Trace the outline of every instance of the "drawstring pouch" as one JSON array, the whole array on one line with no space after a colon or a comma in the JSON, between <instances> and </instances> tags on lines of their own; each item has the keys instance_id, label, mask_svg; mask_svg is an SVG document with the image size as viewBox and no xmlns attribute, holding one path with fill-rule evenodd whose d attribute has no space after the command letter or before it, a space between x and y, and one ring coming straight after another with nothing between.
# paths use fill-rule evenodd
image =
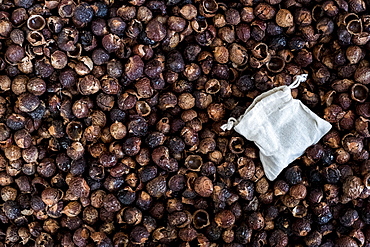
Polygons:
<instances>
[{"instance_id":1,"label":"drawstring pouch","mask_svg":"<svg viewBox=\"0 0 370 247\"><path fill-rule=\"evenodd\" d=\"M303 74L295 77L291 85L274 88L256 97L252 103L246 110L244 114L237 119L233 118L229 118L228 123L220 127L225 131L234 128L235 131L242 135L247 139L254 142L258 147L260 151L260 158L267 178L272 181L292 162L303 154L308 147L318 142L331 128L331 124L319 117L299 100L293 98L291 94L291 89L298 87L300 83L306 81L308 74Z\"/></svg>"}]
</instances>

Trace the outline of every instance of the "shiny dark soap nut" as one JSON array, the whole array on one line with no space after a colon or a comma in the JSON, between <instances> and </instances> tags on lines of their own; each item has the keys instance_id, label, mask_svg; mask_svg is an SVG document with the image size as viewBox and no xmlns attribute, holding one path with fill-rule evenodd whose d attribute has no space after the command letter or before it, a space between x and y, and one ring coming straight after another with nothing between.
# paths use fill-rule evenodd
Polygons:
<instances>
[{"instance_id":1,"label":"shiny dark soap nut","mask_svg":"<svg viewBox=\"0 0 370 247\"><path fill-rule=\"evenodd\" d=\"M87 23L91 22L92 18L93 18L94 14L93 8L88 4L87 3L83 3L79 5L74 9L73 18L77 21L83 23Z\"/></svg>"}]
</instances>

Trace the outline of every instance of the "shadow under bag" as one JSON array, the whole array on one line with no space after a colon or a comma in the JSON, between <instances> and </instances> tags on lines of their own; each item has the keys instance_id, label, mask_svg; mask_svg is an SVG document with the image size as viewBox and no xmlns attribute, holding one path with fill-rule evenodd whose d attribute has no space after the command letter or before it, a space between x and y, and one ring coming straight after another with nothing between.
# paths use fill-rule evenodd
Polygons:
<instances>
[{"instance_id":1,"label":"shadow under bag","mask_svg":"<svg viewBox=\"0 0 370 247\"><path fill-rule=\"evenodd\" d=\"M331 128L331 124L319 117L299 100L293 98L291 94L291 89L299 86L299 84L307 79L307 74L303 74L295 77L294 82L289 86L281 86L268 91L256 97L252 103L238 120L234 118L229 118L228 123L220 127L224 130L230 130L233 126L235 131L242 135L247 139L254 142L258 147L260 151L260 158L267 178L272 181L293 161L302 155L308 147L318 142Z\"/></svg>"}]
</instances>

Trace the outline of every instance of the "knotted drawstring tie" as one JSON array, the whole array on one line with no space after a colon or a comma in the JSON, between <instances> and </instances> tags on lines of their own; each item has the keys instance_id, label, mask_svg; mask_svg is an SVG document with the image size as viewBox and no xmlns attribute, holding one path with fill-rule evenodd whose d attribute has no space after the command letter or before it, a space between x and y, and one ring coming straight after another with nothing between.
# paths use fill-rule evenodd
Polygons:
<instances>
[{"instance_id":1,"label":"knotted drawstring tie","mask_svg":"<svg viewBox=\"0 0 370 247\"><path fill-rule=\"evenodd\" d=\"M223 131L230 130L232 129L234 125L237 121L238 120L232 117L231 116L228 120L227 124L222 125L221 128Z\"/></svg>"},{"instance_id":2,"label":"knotted drawstring tie","mask_svg":"<svg viewBox=\"0 0 370 247\"><path fill-rule=\"evenodd\" d=\"M302 75L298 75L294 76L294 80L293 83L288 86L288 87L292 89L297 88L300 84L301 82L305 82L307 80L308 74L300 74Z\"/></svg>"}]
</instances>

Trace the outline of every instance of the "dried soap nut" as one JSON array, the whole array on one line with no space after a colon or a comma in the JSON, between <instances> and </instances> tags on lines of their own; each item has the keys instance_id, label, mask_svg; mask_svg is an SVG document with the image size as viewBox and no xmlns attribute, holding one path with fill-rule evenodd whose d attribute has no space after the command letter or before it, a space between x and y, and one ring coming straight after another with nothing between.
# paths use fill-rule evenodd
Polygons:
<instances>
[{"instance_id":1,"label":"dried soap nut","mask_svg":"<svg viewBox=\"0 0 370 247\"><path fill-rule=\"evenodd\" d=\"M177 211L179 212L174 212L168 216L167 220L170 225L177 228L183 228L187 226L191 223L191 214L187 211Z\"/></svg>"},{"instance_id":2,"label":"dried soap nut","mask_svg":"<svg viewBox=\"0 0 370 247\"><path fill-rule=\"evenodd\" d=\"M136 55L134 56L129 58L129 61L126 63L125 68L125 74L128 78L129 79L133 81L141 77L143 73L144 69L144 63L140 57L141 56Z\"/></svg>"},{"instance_id":3,"label":"dried soap nut","mask_svg":"<svg viewBox=\"0 0 370 247\"><path fill-rule=\"evenodd\" d=\"M188 20L192 20L196 17L198 13L197 14L197 9L194 5L190 4L186 4L180 9L179 13L180 11L181 16Z\"/></svg>"},{"instance_id":4,"label":"dried soap nut","mask_svg":"<svg viewBox=\"0 0 370 247\"><path fill-rule=\"evenodd\" d=\"M151 22L150 20L146 26L146 27L145 31L148 38L156 42L162 41L165 37L167 33L165 26L159 21L156 19L152 19Z\"/></svg>"},{"instance_id":5,"label":"dried soap nut","mask_svg":"<svg viewBox=\"0 0 370 247\"><path fill-rule=\"evenodd\" d=\"M91 95L96 93L100 90L101 86L99 80L95 77L92 75L87 75L86 77L80 78L77 84L78 89L81 94L84 95Z\"/></svg>"},{"instance_id":6,"label":"dried soap nut","mask_svg":"<svg viewBox=\"0 0 370 247\"><path fill-rule=\"evenodd\" d=\"M305 185L301 184L297 184L292 186L289 191L289 194L296 199L301 200L305 198L307 194L307 190Z\"/></svg>"},{"instance_id":7,"label":"dried soap nut","mask_svg":"<svg viewBox=\"0 0 370 247\"><path fill-rule=\"evenodd\" d=\"M254 19L255 17L254 13L254 9L251 7L244 7L241 11L241 20L247 23L251 23Z\"/></svg>"},{"instance_id":8,"label":"dried soap nut","mask_svg":"<svg viewBox=\"0 0 370 247\"><path fill-rule=\"evenodd\" d=\"M195 105L195 99L193 95L189 93L182 93L178 98L178 104L181 109L186 110L192 109Z\"/></svg>"},{"instance_id":9,"label":"dried soap nut","mask_svg":"<svg viewBox=\"0 0 370 247\"><path fill-rule=\"evenodd\" d=\"M239 24L241 20L240 14L238 10L231 8L225 12L225 18L227 23L231 25L235 25L235 26Z\"/></svg>"},{"instance_id":10,"label":"dried soap nut","mask_svg":"<svg viewBox=\"0 0 370 247\"><path fill-rule=\"evenodd\" d=\"M0 90L5 91L7 91L11 89L12 82L10 78L6 75L0 75Z\"/></svg>"},{"instance_id":11,"label":"dried soap nut","mask_svg":"<svg viewBox=\"0 0 370 247\"><path fill-rule=\"evenodd\" d=\"M84 147L81 142L73 142L67 149L67 154L71 159L76 160L77 160L83 157L84 153L85 152Z\"/></svg>"},{"instance_id":12,"label":"dried soap nut","mask_svg":"<svg viewBox=\"0 0 370 247\"><path fill-rule=\"evenodd\" d=\"M167 22L168 22L168 28L176 32L180 32L184 30L186 26L186 22L183 18L175 16L170 16Z\"/></svg>"},{"instance_id":13,"label":"dried soap nut","mask_svg":"<svg viewBox=\"0 0 370 247\"><path fill-rule=\"evenodd\" d=\"M206 154L212 152L216 149L216 141L212 138L205 138L201 140L199 144L199 151L204 154Z\"/></svg>"},{"instance_id":14,"label":"dried soap nut","mask_svg":"<svg viewBox=\"0 0 370 247\"><path fill-rule=\"evenodd\" d=\"M30 147L32 143L33 140L31 135L27 130L23 129L21 130L19 130L14 133L14 140L17 146L23 149L26 149Z\"/></svg>"},{"instance_id":15,"label":"dried soap nut","mask_svg":"<svg viewBox=\"0 0 370 247\"><path fill-rule=\"evenodd\" d=\"M351 134L346 134L342 139L342 145L344 149L348 152L352 154L359 153L362 151L363 147L363 142L362 138L358 137L355 136Z\"/></svg>"},{"instance_id":16,"label":"dried soap nut","mask_svg":"<svg viewBox=\"0 0 370 247\"><path fill-rule=\"evenodd\" d=\"M235 215L229 210L222 210L216 214L214 219L217 225L222 228L229 228L233 226L234 226L235 220Z\"/></svg>"},{"instance_id":17,"label":"dried soap nut","mask_svg":"<svg viewBox=\"0 0 370 247\"><path fill-rule=\"evenodd\" d=\"M27 86L28 93L29 92L34 95L39 96L43 95L46 91L47 88L46 85L45 81L43 79L36 77L29 79L26 86Z\"/></svg>"},{"instance_id":18,"label":"dried soap nut","mask_svg":"<svg viewBox=\"0 0 370 247\"><path fill-rule=\"evenodd\" d=\"M276 17L276 22L280 27L284 27L284 28L293 26L294 24L294 20L293 16L289 10L285 9L280 9L277 13L275 19Z\"/></svg>"},{"instance_id":19,"label":"dried soap nut","mask_svg":"<svg viewBox=\"0 0 370 247\"><path fill-rule=\"evenodd\" d=\"M309 221L305 219L301 218L298 218L292 225L292 229L295 235L296 234L298 236L306 236L311 230L311 225Z\"/></svg>"},{"instance_id":20,"label":"dried soap nut","mask_svg":"<svg viewBox=\"0 0 370 247\"><path fill-rule=\"evenodd\" d=\"M358 67L355 72L354 76L354 80L357 82L364 84L366 84L365 85L370 83L370 67L362 66L364 67Z\"/></svg>"},{"instance_id":21,"label":"dried soap nut","mask_svg":"<svg viewBox=\"0 0 370 247\"><path fill-rule=\"evenodd\" d=\"M78 177L73 177L70 181L68 185L69 185L69 190L72 195L76 197L88 197L90 193L90 188L85 179Z\"/></svg>"},{"instance_id":22,"label":"dried soap nut","mask_svg":"<svg viewBox=\"0 0 370 247\"><path fill-rule=\"evenodd\" d=\"M346 51L346 56L350 63L351 64L356 64L360 62L363 58L364 54L362 50L359 46L349 46Z\"/></svg>"},{"instance_id":23,"label":"dried soap nut","mask_svg":"<svg viewBox=\"0 0 370 247\"><path fill-rule=\"evenodd\" d=\"M211 119L215 121L219 121L223 119L225 114L225 108L224 104L220 103L220 104L215 103L211 103L207 108L208 115Z\"/></svg>"},{"instance_id":24,"label":"dried soap nut","mask_svg":"<svg viewBox=\"0 0 370 247\"><path fill-rule=\"evenodd\" d=\"M42 191L41 196L42 201L48 206L50 206L55 205L58 201L62 199L63 194L60 190L53 188L46 188L46 189Z\"/></svg>"},{"instance_id":25,"label":"dried soap nut","mask_svg":"<svg viewBox=\"0 0 370 247\"><path fill-rule=\"evenodd\" d=\"M19 45L13 44L9 46L8 47L4 56L7 61L12 64L15 64L22 61L21 60L26 56L25 51L23 47Z\"/></svg>"},{"instance_id":26,"label":"dried soap nut","mask_svg":"<svg viewBox=\"0 0 370 247\"><path fill-rule=\"evenodd\" d=\"M283 180L277 180L274 184L274 195L276 196L285 195L289 190L289 185Z\"/></svg>"},{"instance_id":27,"label":"dried soap nut","mask_svg":"<svg viewBox=\"0 0 370 247\"><path fill-rule=\"evenodd\" d=\"M51 54L50 61L51 59L51 65L56 69L62 69L67 65L68 61L67 56L63 51L58 50Z\"/></svg>"},{"instance_id":28,"label":"dried soap nut","mask_svg":"<svg viewBox=\"0 0 370 247\"><path fill-rule=\"evenodd\" d=\"M148 239L150 235L146 227L142 226L135 226L132 230L130 234L130 238L133 244L144 244Z\"/></svg>"},{"instance_id":29,"label":"dried soap nut","mask_svg":"<svg viewBox=\"0 0 370 247\"><path fill-rule=\"evenodd\" d=\"M4 154L6 158L10 161L14 161L19 159L20 157L21 159L21 150L18 146L14 145L10 145L10 146L5 148L4 150Z\"/></svg>"},{"instance_id":30,"label":"dried soap nut","mask_svg":"<svg viewBox=\"0 0 370 247\"><path fill-rule=\"evenodd\" d=\"M248 225L251 229L255 230L259 230L263 228L265 223L265 222L264 218L261 213L257 212L253 212L249 215L248 220Z\"/></svg>"},{"instance_id":31,"label":"dried soap nut","mask_svg":"<svg viewBox=\"0 0 370 247\"><path fill-rule=\"evenodd\" d=\"M245 148L244 146L244 142L243 138L239 137L232 137L229 143L229 148L232 153L239 154L244 152Z\"/></svg>"},{"instance_id":32,"label":"dried soap nut","mask_svg":"<svg viewBox=\"0 0 370 247\"><path fill-rule=\"evenodd\" d=\"M75 141L79 141L82 136L83 130L83 126L81 123L81 122L76 121L72 121L68 123L66 129L66 133L71 140Z\"/></svg>"},{"instance_id":33,"label":"dried soap nut","mask_svg":"<svg viewBox=\"0 0 370 247\"><path fill-rule=\"evenodd\" d=\"M182 240L188 242L189 242L195 239L196 238L198 233L197 232L194 228L190 227L185 227L187 228L182 228L178 233L178 237Z\"/></svg>"},{"instance_id":34,"label":"dried soap nut","mask_svg":"<svg viewBox=\"0 0 370 247\"><path fill-rule=\"evenodd\" d=\"M160 176L156 178L155 178L147 183L146 188L149 194L150 195L157 198L164 196L165 193L167 189L167 184L166 179L164 176Z\"/></svg>"},{"instance_id":35,"label":"dried soap nut","mask_svg":"<svg viewBox=\"0 0 370 247\"><path fill-rule=\"evenodd\" d=\"M281 72L285 67L285 61L282 57L278 56L272 56L270 60L266 65L267 68L270 72L277 73Z\"/></svg>"},{"instance_id":36,"label":"dried soap nut","mask_svg":"<svg viewBox=\"0 0 370 247\"><path fill-rule=\"evenodd\" d=\"M117 198L112 194L107 194L103 200L103 207L109 212L117 212L121 209L121 205Z\"/></svg>"},{"instance_id":37,"label":"dried soap nut","mask_svg":"<svg viewBox=\"0 0 370 247\"><path fill-rule=\"evenodd\" d=\"M24 8L16 8L15 11L14 9L10 18L11 22L17 27L23 24L28 18L28 14L26 9ZM3 32L7 31L7 30L9 27L7 25L8 22L1 22L2 26L4 26Z\"/></svg>"},{"instance_id":38,"label":"dried soap nut","mask_svg":"<svg viewBox=\"0 0 370 247\"><path fill-rule=\"evenodd\" d=\"M75 217L81 213L82 209L82 204L77 201L74 201L70 202L64 207L62 212L69 217Z\"/></svg>"},{"instance_id":39,"label":"dried soap nut","mask_svg":"<svg viewBox=\"0 0 370 247\"><path fill-rule=\"evenodd\" d=\"M211 180L207 177L206 176L202 176L197 178L194 183L194 189L200 196L205 197L209 197L212 195L213 191L213 184Z\"/></svg>"},{"instance_id":40,"label":"dried soap nut","mask_svg":"<svg viewBox=\"0 0 370 247\"><path fill-rule=\"evenodd\" d=\"M8 128L6 124L2 123L0 123L0 142L7 140L10 137L11 133L10 128Z\"/></svg>"},{"instance_id":41,"label":"dried soap nut","mask_svg":"<svg viewBox=\"0 0 370 247\"><path fill-rule=\"evenodd\" d=\"M228 49L224 46L218 46L214 48L214 57L216 62L223 64L228 62L229 60L229 53Z\"/></svg>"},{"instance_id":42,"label":"dried soap nut","mask_svg":"<svg viewBox=\"0 0 370 247\"><path fill-rule=\"evenodd\" d=\"M3 201L15 201L17 197L17 193L18 194L16 189L12 187L8 186L4 187L3 187L0 192L1 197Z\"/></svg>"},{"instance_id":43,"label":"dried soap nut","mask_svg":"<svg viewBox=\"0 0 370 247\"><path fill-rule=\"evenodd\" d=\"M118 139L116 140L122 139L126 136L127 132L127 128L126 127L123 123L119 122L114 122L110 127L110 132L113 138Z\"/></svg>"}]
</instances>

